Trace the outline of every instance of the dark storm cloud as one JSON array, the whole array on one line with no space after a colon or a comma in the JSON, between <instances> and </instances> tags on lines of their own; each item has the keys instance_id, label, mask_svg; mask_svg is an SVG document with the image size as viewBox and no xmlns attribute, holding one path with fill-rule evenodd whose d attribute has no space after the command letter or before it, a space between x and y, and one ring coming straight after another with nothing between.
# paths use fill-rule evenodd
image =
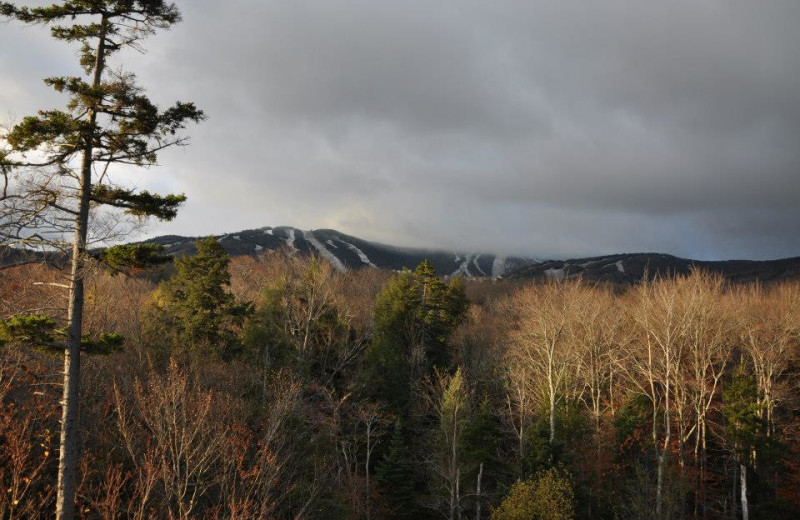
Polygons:
<instances>
[{"instance_id":1,"label":"dark storm cloud","mask_svg":"<svg viewBox=\"0 0 800 520\"><path fill-rule=\"evenodd\" d=\"M161 156L165 166L146 177L154 187L187 192L191 200L177 222L154 230L198 234L266 225L288 224L306 228L331 227L384 242L525 253L540 256L578 256L613 252L653 250L704 258L739 257L762 258L800 254L800 55L800 3L794 1L680 0L669 3L614 0L602 2L494 0L439 1L309 0L304 2L195 0L181 3L185 22L148 43L150 53L125 59L160 102L193 98L211 115L209 122L192 131L193 146ZM29 82L69 62L40 35L3 26L0 30L0 63L4 68L0 109L36 106ZM19 37L30 44L13 50L8 45Z\"/></svg>"}]
</instances>

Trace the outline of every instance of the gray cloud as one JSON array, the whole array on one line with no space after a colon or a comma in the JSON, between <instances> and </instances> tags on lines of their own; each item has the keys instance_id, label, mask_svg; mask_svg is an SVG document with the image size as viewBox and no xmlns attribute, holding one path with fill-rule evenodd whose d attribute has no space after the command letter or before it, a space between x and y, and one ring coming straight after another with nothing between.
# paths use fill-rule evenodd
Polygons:
<instances>
[{"instance_id":1,"label":"gray cloud","mask_svg":"<svg viewBox=\"0 0 800 520\"><path fill-rule=\"evenodd\" d=\"M154 226L150 232L207 233L283 223L308 228L330 227L375 240L411 245L563 256L651 250L702 258L800 256L800 52L800 3L780 0L681 0L667 3L615 0L594 3L550 0L442 1L309 0L304 2L195 0L181 3L185 22L149 41L147 55L124 58L159 102L192 98L208 112L210 121L191 131L193 146L163 154L162 166L145 175L145 186L186 192L191 200L175 223ZM22 114L55 99L37 79L73 68L71 51L49 41L40 29L2 26L0 30L0 109Z\"/></svg>"}]
</instances>

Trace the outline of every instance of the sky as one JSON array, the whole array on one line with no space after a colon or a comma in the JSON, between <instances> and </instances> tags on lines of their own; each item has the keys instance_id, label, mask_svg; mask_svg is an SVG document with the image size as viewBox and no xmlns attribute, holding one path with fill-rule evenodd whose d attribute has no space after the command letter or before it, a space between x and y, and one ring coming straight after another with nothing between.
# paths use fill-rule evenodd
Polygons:
<instances>
[{"instance_id":1,"label":"sky","mask_svg":"<svg viewBox=\"0 0 800 520\"><path fill-rule=\"evenodd\" d=\"M119 175L143 189L185 193L189 199L175 221L150 225L146 234L208 235L267 226L289 225L303 229L331 228L366 239L398 245L563 258L630 252L660 252L698 259L765 259L800 255L800 3L796 0L606 0L599 2L580 0L195 0L178 2L184 21L146 41L147 53L127 53L118 65L135 72L153 100L165 107L177 100L197 102L209 120L187 130L192 145L160 154L158 168ZM42 77L78 73L75 48L53 40L43 28L0 23L0 120L12 122L38 109L62 106L64 101L41 82Z\"/></svg>"}]
</instances>

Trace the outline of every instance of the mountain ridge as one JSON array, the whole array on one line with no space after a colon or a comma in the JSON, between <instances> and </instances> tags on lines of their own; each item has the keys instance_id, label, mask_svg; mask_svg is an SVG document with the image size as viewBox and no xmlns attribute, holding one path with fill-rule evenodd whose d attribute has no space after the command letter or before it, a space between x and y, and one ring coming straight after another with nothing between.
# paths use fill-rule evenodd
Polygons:
<instances>
[{"instance_id":1,"label":"mountain ridge","mask_svg":"<svg viewBox=\"0 0 800 520\"><path fill-rule=\"evenodd\" d=\"M440 275L463 275L469 277L489 277L498 278L518 268L539 261L534 258L519 256L508 256L475 252L465 252L396 246L369 241L331 229L303 230L289 226L265 227L223 234L214 236L232 256L245 255L256 255L286 248L293 254L297 253L304 254L314 253L327 260L339 271L365 267L399 270L406 268L412 269L424 260L428 260ZM186 237L178 235L165 235L146 239L144 243L157 243L165 246L165 253L179 256L193 253L197 237Z\"/></svg>"},{"instance_id":2,"label":"mountain ridge","mask_svg":"<svg viewBox=\"0 0 800 520\"><path fill-rule=\"evenodd\" d=\"M800 257L793 257L771 260L693 260L662 253L622 253L610 255L563 260L549 260L522 266L507 273L505 279L543 279L560 280L580 277L590 281L623 284L639 283L645 278L666 277L689 274L691 270L696 268L718 274L733 282L750 282L755 281L768 282L793 279L800 279Z\"/></svg>"},{"instance_id":3,"label":"mountain ridge","mask_svg":"<svg viewBox=\"0 0 800 520\"><path fill-rule=\"evenodd\" d=\"M543 260L532 257L499 255L490 253L466 252L397 246L366 240L331 229L303 230L289 226L266 227L217 235L213 235L231 256L270 254L283 248L293 254L317 254L339 271L362 268L377 268L391 270L412 269L424 260L429 261L441 276L461 275L472 278L503 278L509 280L561 280L581 277L585 281L628 285L638 283L646 276L650 278L688 274L694 267L719 274L731 282L800 280L800 256L771 260L694 260L663 253L624 253L560 260ZM6 268L15 265L44 261L57 264L64 260L64 255L56 252L45 253L4 246L0 252L0 267ZM197 237L169 234L147 239L139 243L155 243L163 245L167 254L178 256L194 253Z\"/></svg>"},{"instance_id":4,"label":"mountain ridge","mask_svg":"<svg viewBox=\"0 0 800 520\"><path fill-rule=\"evenodd\" d=\"M439 274L446 276L461 275L468 277L517 279L547 279L560 280L580 277L587 281L626 284L638 283L645 277L664 277L688 273L695 267L719 274L731 281L740 282L760 280L765 282L787 279L800 279L800 257L771 260L693 260L662 253L626 253L560 260L543 260L531 257L498 255L489 253L465 252L396 246L366 240L331 229L303 230L289 226L266 227L215 236L232 256L245 254L254 255L287 247L292 253L306 254L313 252L324 258L340 271L356 268L371 267L395 270L412 269L424 260L428 260ZM179 255L193 252L196 238L167 235L153 238L146 241L166 245L166 253Z\"/></svg>"}]
</instances>

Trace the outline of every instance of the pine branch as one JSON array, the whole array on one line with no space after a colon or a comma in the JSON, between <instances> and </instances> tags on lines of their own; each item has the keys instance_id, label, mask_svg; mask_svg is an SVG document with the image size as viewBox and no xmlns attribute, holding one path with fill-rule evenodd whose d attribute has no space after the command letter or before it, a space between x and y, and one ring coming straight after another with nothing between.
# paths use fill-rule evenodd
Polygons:
<instances>
[{"instance_id":1,"label":"pine branch","mask_svg":"<svg viewBox=\"0 0 800 520\"><path fill-rule=\"evenodd\" d=\"M105 186L95 186L92 193L91 198L94 202L111 206L126 210L126 213L137 216L153 216L161 220L172 220L177 214L178 208L187 198L183 195L170 195L162 196L143 191L136 193L132 190L117 188L109 188Z\"/></svg>"}]
</instances>

